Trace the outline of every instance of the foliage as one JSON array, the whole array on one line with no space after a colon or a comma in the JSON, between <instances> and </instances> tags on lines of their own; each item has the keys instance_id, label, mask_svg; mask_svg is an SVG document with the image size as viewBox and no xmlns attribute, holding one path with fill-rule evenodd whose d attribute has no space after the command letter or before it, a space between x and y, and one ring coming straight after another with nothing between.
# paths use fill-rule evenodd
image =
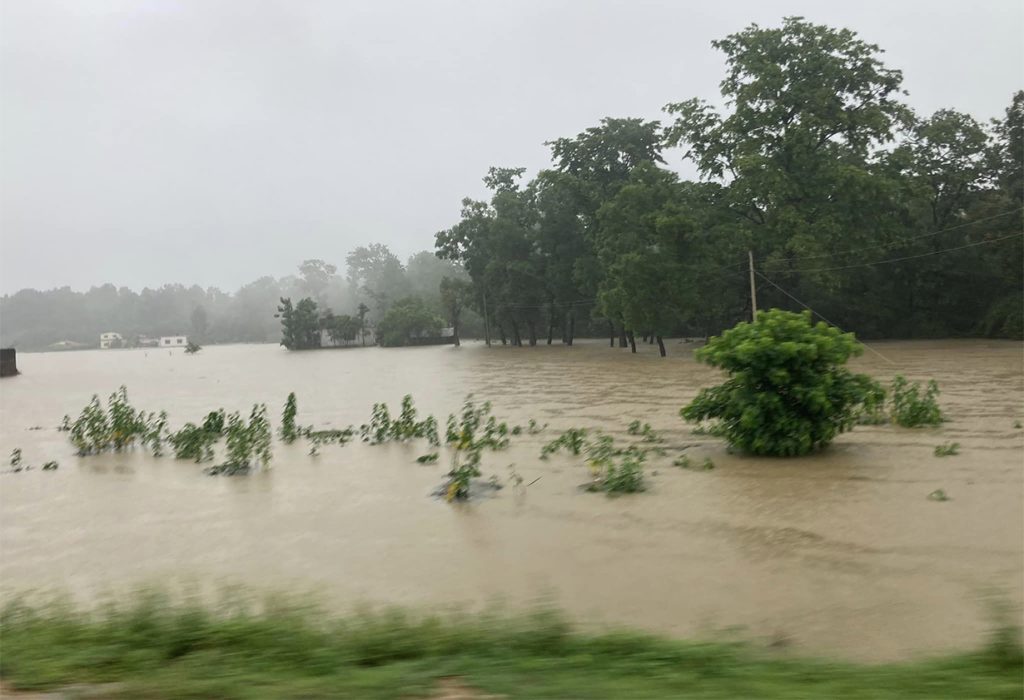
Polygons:
<instances>
[{"instance_id":1,"label":"foliage","mask_svg":"<svg viewBox=\"0 0 1024 700\"><path fill-rule=\"evenodd\" d=\"M573 455L584 454L587 465L591 472L592 480L587 488L591 491L603 491L610 494L621 493L633 493L644 490L643 471L642 466L652 448L640 445L632 445L624 449L616 446L612 436L598 434L588 439L588 431L584 429L570 428L557 438L543 447L541 457L546 460L549 455L564 449ZM643 434L638 425L637 435Z\"/></svg>"},{"instance_id":2,"label":"foliage","mask_svg":"<svg viewBox=\"0 0 1024 700\"><path fill-rule=\"evenodd\" d=\"M703 460L700 465L694 465L693 463L687 455L682 455L673 460L673 465L684 469L700 471L712 471L715 467L713 462L708 456Z\"/></svg>"},{"instance_id":3,"label":"foliage","mask_svg":"<svg viewBox=\"0 0 1024 700\"><path fill-rule=\"evenodd\" d=\"M196 354L203 348L193 341L189 341L186 346L185 351L186 354Z\"/></svg>"},{"instance_id":4,"label":"foliage","mask_svg":"<svg viewBox=\"0 0 1024 700\"><path fill-rule=\"evenodd\" d=\"M939 425L944 419L936 400L939 390L937 383L933 380L929 381L926 389L922 392L919 382L911 383L901 375L897 375L893 380L890 393L891 399L891 418L894 423L903 427L914 427Z\"/></svg>"},{"instance_id":5,"label":"foliage","mask_svg":"<svg viewBox=\"0 0 1024 700\"><path fill-rule=\"evenodd\" d=\"M202 425L198 426L192 423L188 423L176 432L169 434L167 438L172 447L176 459L191 459L198 463L212 460L214 456L213 447L223 434L225 419L224 409L219 409L208 414Z\"/></svg>"},{"instance_id":6,"label":"foliage","mask_svg":"<svg viewBox=\"0 0 1024 700\"><path fill-rule=\"evenodd\" d=\"M374 403L370 423L361 425L360 432L362 440L375 445L390 441L404 442L412 439L425 438L431 446L440 446L436 419L432 416L428 416L422 421L417 420L417 410L411 395L404 395L398 419L392 419L388 407L385 403Z\"/></svg>"},{"instance_id":7,"label":"foliage","mask_svg":"<svg viewBox=\"0 0 1024 700\"><path fill-rule=\"evenodd\" d=\"M54 471L58 469L59 465L57 461L50 460L44 463L41 468L44 471Z\"/></svg>"},{"instance_id":8,"label":"foliage","mask_svg":"<svg viewBox=\"0 0 1024 700\"><path fill-rule=\"evenodd\" d=\"M609 494L628 493L635 493L645 490L643 472L643 464L646 459L647 451L631 448L624 451L618 464L610 464L606 466L604 472L596 475L596 481L590 485L588 489L603 491Z\"/></svg>"},{"instance_id":9,"label":"foliage","mask_svg":"<svg viewBox=\"0 0 1024 700\"><path fill-rule=\"evenodd\" d=\"M22 452L21 448L16 448L12 450L9 462L10 465L14 470L19 471L23 461Z\"/></svg>"},{"instance_id":10,"label":"foliage","mask_svg":"<svg viewBox=\"0 0 1024 700\"><path fill-rule=\"evenodd\" d=\"M809 312L798 314L775 309L759 313L754 323L741 323L717 337L713 337L696 355L710 365L726 370L730 376L726 383L710 389L704 389L680 413L688 421L717 420L724 436L732 446L754 454L788 456L806 454L827 445L840 433L852 428L865 404L878 399L881 389L868 376L852 374L842 366L850 356L862 352L854 337L824 323L812 324Z\"/></svg>"},{"instance_id":11,"label":"foliage","mask_svg":"<svg viewBox=\"0 0 1024 700\"><path fill-rule=\"evenodd\" d=\"M162 453L163 436L167 419L166 413L154 414L134 409L128 401L126 386L121 386L117 391L110 395L106 411L101 405L98 396L94 395L90 402L73 422L66 416L62 427L68 430L70 439L80 455L97 454L106 451L121 451L132 447L137 443L149 448L155 456Z\"/></svg>"},{"instance_id":12,"label":"foliage","mask_svg":"<svg viewBox=\"0 0 1024 700\"><path fill-rule=\"evenodd\" d=\"M287 444L294 442L299 436L299 430L296 425L295 419L297 414L297 400L294 392L290 392L287 397L282 413L282 422L279 431L280 439Z\"/></svg>"},{"instance_id":13,"label":"foliage","mask_svg":"<svg viewBox=\"0 0 1024 700\"><path fill-rule=\"evenodd\" d=\"M951 500L951 498L947 495L945 491L941 489L938 489L928 494L927 498L934 501L943 502Z\"/></svg>"},{"instance_id":14,"label":"foliage","mask_svg":"<svg viewBox=\"0 0 1024 700\"><path fill-rule=\"evenodd\" d=\"M664 440L654 431L649 423L642 423L638 420L634 420L629 425L627 429L627 433L632 436L640 436L644 442L649 442L656 443Z\"/></svg>"},{"instance_id":15,"label":"foliage","mask_svg":"<svg viewBox=\"0 0 1024 700\"><path fill-rule=\"evenodd\" d=\"M300 300L293 308L291 298L281 298L275 317L281 318L282 337L280 344L290 350L300 350L321 347L320 321L317 304L313 299L307 297Z\"/></svg>"},{"instance_id":16,"label":"foliage","mask_svg":"<svg viewBox=\"0 0 1024 700\"><path fill-rule=\"evenodd\" d=\"M956 442L944 443L935 447L934 450L934 455L937 457L951 456L959 454L959 450L960 444Z\"/></svg>"},{"instance_id":17,"label":"foliage","mask_svg":"<svg viewBox=\"0 0 1024 700\"><path fill-rule=\"evenodd\" d=\"M414 297L407 297L394 303L377 323L378 342L383 346L400 346L410 344L415 338L435 335L439 334L443 323L439 317L429 309L421 299Z\"/></svg>"},{"instance_id":18,"label":"foliage","mask_svg":"<svg viewBox=\"0 0 1024 700\"><path fill-rule=\"evenodd\" d=\"M586 437L589 431L584 428L577 428L573 427L566 430L559 436L542 447L540 458L545 459L550 455L565 449L573 455L579 455L584 446Z\"/></svg>"},{"instance_id":19,"label":"foliage","mask_svg":"<svg viewBox=\"0 0 1024 700\"><path fill-rule=\"evenodd\" d=\"M211 475L245 475L259 467L268 468L272 457L271 447L272 437L269 423L266 417L266 405L256 403L251 410L248 421L244 420L237 411L228 416L224 432L226 437L226 457L224 462L204 470Z\"/></svg>"},{"instance_id":20,"label":"foliage","mask_svg":"<svg viewBox=\"0 0 1024 700\"><path fill-rule=\"evenodd\" d=\"M876 666L770 655L750 644L670 640L631 631L597 632L576 627L557 611L539 609L525 614L433 615L398 609L361 611L341 619L291 593L263 598L238 590L213 602L183 601L150 589L87 611L65 600L37 602L17 597L8 600L0 616L4 632L4 654L0 671L11 691L54 690L71 685L78 689L109 682L120 685L96 688L125 698L228 698L347 697L375 700L436 695L437 681L455 674L483 692L528 700L559 698L670 698L675 697L788 699L806 697L886 700L945 697L993 699L1019 696L1021 671L1019 628L1000 627L986 647L956 656Z\"/></svg>"},{"instance_id":21,"label":"foliage","mask_svg":"<svg viewBox=\"0 0 1024 700\"><path fill-rule=\"evenodd\" d=\"M416 462L422 464L433 464L437 462L439 458L439 452L431 452L417 457Z\"/></svg>"}]
</instances>

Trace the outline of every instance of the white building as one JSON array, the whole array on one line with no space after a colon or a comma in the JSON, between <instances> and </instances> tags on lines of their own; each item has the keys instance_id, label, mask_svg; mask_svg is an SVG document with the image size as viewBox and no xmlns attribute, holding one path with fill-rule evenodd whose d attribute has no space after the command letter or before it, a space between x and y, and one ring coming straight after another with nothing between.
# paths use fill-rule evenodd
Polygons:
<instances>
[{"instance_id":1,"label":"white building","mask_svg":"<svg viewBox=\"0 0 1024 700\"><path fill-rule=\"evenodd\" d=\"M165 336L160 338L159 346L162 348L167 347L186 347L188 343L186 336Z\"/></svg>"},{"instance_id":2,"label":"white building","mask_svg":"<svg viewBox=\"0 0 1024 700\"><path fill-rule=\"evenodd\" d=\"M124 346L124 339L119 333L113 332L106 332L101 334L100 339L100 348L102 349L119 348Z\"/></svg>"}]
</instances>

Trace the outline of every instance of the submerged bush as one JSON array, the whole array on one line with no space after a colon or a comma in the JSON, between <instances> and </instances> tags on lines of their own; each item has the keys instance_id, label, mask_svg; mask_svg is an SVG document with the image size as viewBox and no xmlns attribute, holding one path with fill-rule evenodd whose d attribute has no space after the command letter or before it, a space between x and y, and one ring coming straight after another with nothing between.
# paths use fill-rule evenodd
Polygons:
<instances>
[{"instance_id":1,"label":"submerged bush","mask_svg":"<svg viewBox=\"0 0 1024 700\"><path fill-rule=\"evenodd\" d=\"M95 394L74 422L66 415L61 428L70 433L69 437L80 455L97 454L106 451L122 451L138 443L149 448L156 455L160 455L167 419L167 413L154 414L134 409L128 400L126 387L122 386L109 396L106 411Z\"/></svg>"},{"instance_id":2,"label":"submerged bush","mask_svg":"<svg viewBox=\"0 0 1024 700\"><path fill-rule=\"evenodd\" d=\"M724 384L703 390L679 413L688 421L717 420L716 427L732 446L753 454L787 456L806 454L827 445L839 434L852 428L865 406L878 401L882 388L868 376L851 373L842 366L849 357L861 354L862 348L852 335L824 323L812 324L809 311L799 314L773 309L759 314L753 323L743 322L713 338L697 354L698 359L727 371L730 377Z\"/></svg>"},{"instance_id":3,"label":"submerged bush","mask_svg":"<svg viewBox=\"0 0 1024 700\"><path fill-rule=\"evenodd\" d=\"M269 422L266 417L266 405L257 403L251 410L248 421L244 420L237 411L228 416L225 431L227 452L225 461L206 470L210 475L230 475L247 474L259 466L268 467L272 456L271 450L272 436Z\"/></svg>"},{"instance_id":4,"label":"submerged bush","mask_svg":"<svg viewBox=\"0 0 1024 700\"><path fill-rule=\"evenodd\" d=\"M287 444L294 442L299 437L299 431L296 426L297 404L296 396L294 392L290 392L287 397L285 405L282 412L282 423L279 431L281 440Z\"/></svg>"},{"instance_id":5,"label":"submerged bush","mask_svg":"<svg viewBox=\"0 0 1024 700\"><path fill-rule=\"evenodd\" d=\"M574 427L565 431L559 436L542 447L540 458L545 460L550 455L558 452L563 449L574 455L579 455L583 449L585 444L585 440L588 433L587 429Z\"/></svg>"},{"instance_id":6,"label":"submerged bush","mask_svg":"<svg viewBox=\"0 0 1024 700\"><path fill-rule=\"evenodd\" d=\"M893 422L903 427L914 427L939 425L944 419L936 400L939 393L938 386L934 380L929 380L926 388L922 391L920 383L911 383L901 375L897 375L893 380L891 391L891 417Z\"/></svg>"},{"instance_id":7,"label":"submerged bush","mask_svg":"<svg viewBox=\"0 0 1024 700\"><path fill-rule=\"evenodd\" d=\"M222 408L208 413L202 424L198 426L190 422L177 431L168 435L167 440L171 443L176 459L191 459L197 462L202 462L212 460L214 456L213 447L223 434L225 422L225 413Z\"/></svg>"}]
</instances>

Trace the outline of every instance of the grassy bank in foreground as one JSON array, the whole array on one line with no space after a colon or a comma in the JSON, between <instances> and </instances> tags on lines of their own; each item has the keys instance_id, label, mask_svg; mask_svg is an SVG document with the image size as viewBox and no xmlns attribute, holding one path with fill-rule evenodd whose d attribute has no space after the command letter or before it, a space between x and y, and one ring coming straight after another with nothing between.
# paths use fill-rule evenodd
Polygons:
<instances>
[{"instance_id":1,"label":"grassy bank in foreground","mask_svg":"<svg viewBox=\"0 0 1024 700\"><path fill-rule=\"evenodd\" d=\"M78 684L117 683L103 689L103 697L160 698L407 698L433 695L442 677L457 676L473 688L514 698L1021 698L1022 688L1022 654L1018 631L1005 627L995 632L988 646L976 653L906 664L870 665L776 658L759 649L737 644L680 642L630 632L591 635L578 632L551 610L520 617L478 615L438 618L393 611L331 618L311 608L280 600L256 606L238 603L217 606L172 602L167 596L149 593L85 613L59 601L33 605L17 602L6 605L0 620L0 679L16 689L46 689Z\"/></svg>"}]
</instances>

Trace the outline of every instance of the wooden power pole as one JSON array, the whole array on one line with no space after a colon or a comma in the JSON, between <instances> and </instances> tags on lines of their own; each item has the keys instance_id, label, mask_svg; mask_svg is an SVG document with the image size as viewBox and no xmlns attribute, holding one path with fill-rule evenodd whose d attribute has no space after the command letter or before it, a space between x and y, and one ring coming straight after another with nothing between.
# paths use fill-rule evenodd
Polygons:
<instances>
[{"instance_id":1,"label":"wooden power pole","mask_svg":"<svg viewBox=\"0 0 1024 700\"><path fill-rule=\"evenodd\" d=\"M752 251L748 250L750 285L750 289L752 308L752 320L756 322L757 307L756 290L754 266Z\"/></svg>"},{"instance_id":2,"label":"wooden power pole","mask_svg":"<svg viewBox=\"0 0 1024 700\"><path fill-rule=\"evenodd\" d=\"M485 342L487 347L491 347L491 340L489 326L489 322L487 306L486 289L483 292L483 302L485 321Z\"/></svg>"}]
</instances>

